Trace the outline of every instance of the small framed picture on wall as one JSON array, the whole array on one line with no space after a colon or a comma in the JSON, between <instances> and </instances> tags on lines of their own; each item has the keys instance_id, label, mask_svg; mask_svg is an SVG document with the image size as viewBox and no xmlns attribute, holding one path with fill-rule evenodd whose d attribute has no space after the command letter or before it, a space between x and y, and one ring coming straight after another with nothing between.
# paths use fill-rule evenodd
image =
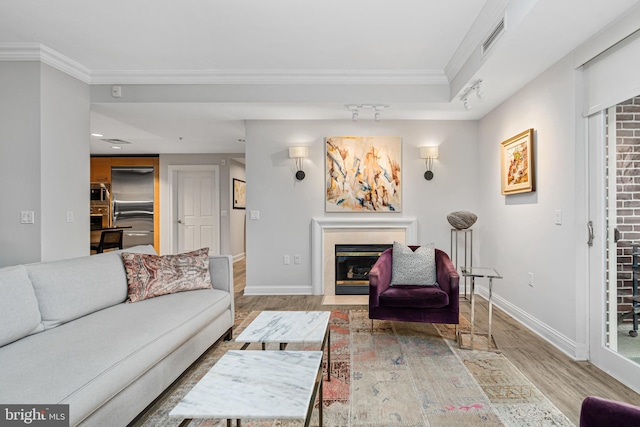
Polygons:
<instances>
[{"instance_id":1,"label":"small framed picture on wall","mask_svg":"<svg viewBox=\"0 0 640 427\"><path fill-rule=\"evenodd\" d=\"M245 181L233 178L233 209L246 209L246 185Z\"/></svg>"},{"instance_id":2,"label":"small framed picture on wall","mask_svg":"<svg viewBox=\"0 0 640 427\"><path fill-rule=\"evenodd\" d=\"M508 139L501 144L501 184L502 194L505 195L535 191L534 145L533 141L534 135L534 129L529 129Z\"/></svg>"}]
</instances>

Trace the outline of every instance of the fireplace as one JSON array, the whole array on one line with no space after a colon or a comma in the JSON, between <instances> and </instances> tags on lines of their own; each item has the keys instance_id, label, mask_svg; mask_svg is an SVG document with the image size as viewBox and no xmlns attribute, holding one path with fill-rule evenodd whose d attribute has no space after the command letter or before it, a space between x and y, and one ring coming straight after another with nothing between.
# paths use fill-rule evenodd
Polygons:
<instances>
[{"instance_id":1,"label":"fireplace","mask_svg":"<svg viewBox=\"0 0 640 427\"><path fill-rule=\"evenodd\" d=\"M387 249L393 246L390 244L335 244L335 295L367 295L369 282L368 277L369 271L375 263L382 252Z\"/></svg>"}]
</instances>

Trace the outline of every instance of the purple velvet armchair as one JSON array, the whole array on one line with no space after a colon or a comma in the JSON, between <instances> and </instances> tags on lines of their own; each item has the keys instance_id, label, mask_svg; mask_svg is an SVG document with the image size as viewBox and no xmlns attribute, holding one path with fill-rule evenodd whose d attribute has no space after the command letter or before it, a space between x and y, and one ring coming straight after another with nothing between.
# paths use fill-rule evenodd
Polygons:
<instances>
[{"instance_id":1,"label":"purple velvet armchair","mask_svg":"<svg viewBox=\"0 0 640 427\"><path fill-rule=\"evenodd\" d=\"M392 249L387 249L382 254L369 272L369 319L374 319L413 322L459 324L459 276L448 255L439 249L435 249L436 274L438 286L420 286L416 285L390 286L392 271ZM409 246L415 251L419 246Z\"/></svg>"},{"instance_id":2,"label":"purple velvet armchair","mask_svg":"<svg viewBox=\"0 0 640 427\"><path fill-rule=\"evenodd\" d=\"M635 427L640 426L640 407L625 403L606 399L600 397L588 396L583 400L580 413L580 427L601 427L605 426L626 427Z\"/></svg>"}]
</instances>

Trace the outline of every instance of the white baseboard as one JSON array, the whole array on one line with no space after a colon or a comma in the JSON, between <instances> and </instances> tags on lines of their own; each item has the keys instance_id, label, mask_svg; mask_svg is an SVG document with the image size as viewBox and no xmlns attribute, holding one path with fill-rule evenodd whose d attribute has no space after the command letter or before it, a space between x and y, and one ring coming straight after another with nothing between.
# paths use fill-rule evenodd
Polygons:
<instances>
[{"instance_id":1,"label":"white baseboard","mask_svg":"<svg viewBox=\"0 0 640 427\"><path fill-rule=\"evenodd\" d=\"M494 293L492 296L493 305L506 313L523 325L535 333L574 360L588 360L588 349L585 343L579 344L565 336L565 335L550 327L546 324L498 295ZM476 292L486 300L488 297L488 288L476 286Z\"/></svg>"}]
</instances>

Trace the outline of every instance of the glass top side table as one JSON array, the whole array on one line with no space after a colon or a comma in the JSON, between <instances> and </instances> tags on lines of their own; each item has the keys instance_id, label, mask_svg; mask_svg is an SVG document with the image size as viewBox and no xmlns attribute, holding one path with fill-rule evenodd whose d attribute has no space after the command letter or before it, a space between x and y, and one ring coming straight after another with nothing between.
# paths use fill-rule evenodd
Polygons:
<instances>
[{"instance_id":1,"label":"glass top side table","mask_svg":"<svg viewBox=\"0 0 640 427\"><path fill-rule=\"evenodd\" d=\"M460 268L463 276L471 278L470 294L471 310L470 332L459 331L459 347L465 349L473 349L473 345L475 333L475 278L489 278L488 316L487 350L492 351L499 352L492 334L492 287L493 279L502 279L502 277L494 268L474 267L468 267L464 266ZM469 335L469 345L464 344L464 336Z\"/></svg>"}]
</instances>

